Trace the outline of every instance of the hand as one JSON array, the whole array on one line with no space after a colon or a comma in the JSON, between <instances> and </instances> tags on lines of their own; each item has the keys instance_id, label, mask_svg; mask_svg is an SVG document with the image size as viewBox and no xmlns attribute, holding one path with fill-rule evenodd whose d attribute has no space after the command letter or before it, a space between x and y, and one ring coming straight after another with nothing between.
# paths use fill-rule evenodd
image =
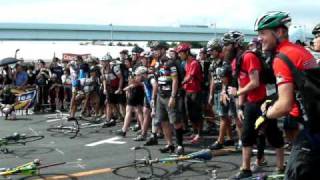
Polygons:
<instances>
[{"instance_id":1,"label":"hand","mask_svg":"<svg viewBox=\"0 0 320 180\"><path fill-rule=\"evenodd\" d=\"M107 91L108 90L104 89L103 94L106 95L107 95Z\"/></svg>"},{"instance_id":2,"label":"hand","mask_svg":"<svg viewBox=\"0 0 320 180\"><path fill-rule=\"evenodd\" d=\"M171 97L170 98L168 103L168 107L172 109L175 107L175 98Z\"/></svg>"},{"instance_id":3,"label":"hand","mask_svg":"<svg viewBox=\"0 0 320 180\"><path fill-rule=\"evenodd\" d=\"M237 88L233 87L228 87L228 94L233 96L237 96Z\"/></svg>"},{"instance_id":4,"label":"hand","mask_svg":"<svg viewBox=\"0 0 320 180\"><path fill-rule=\"evenodd\" d=\"M151 108L153 109L155 107L155 103L154 100L151 100L150 103Z\"/></svg>"},{"instance_id":5,"label":"hand","mask_svg":"<svg viewBox=\"0 0 320 180\"><path fill-rule=\"evenodd\" d=\"M244 115L243 110L241 110L239 109L237 113L238 118L241 123L242 123L244 119Z\"/></svg>"},{"instance_id":6,"label":"hand","mask_svg":"<svg viewBox=\"0 0 320 180\"><path fill-rule=\"evenodd\" d=\"M122 90L120 89L119 89L115 91L115 94L122 94Z\"/></svg>"},{"instance_id":7,"label":"hand","mask_svg":"<svg viewBox=\"0 0 320 180\"><path fill-rule=\"evenodd\" d=\"M266 100L261 106L261 112L266 112L267 109L271 106L272 102L272 100Z\"/></svg>"},{"instance_id":8,"label":"hand","mask_svg":"<svg viewBox=\"0 0 320 180\"><path fill-rule=\"evenodd\" d=\"M226 105L227 105L230 100L229 96L227 94L223 93L221 93L220 98L220 102L221 100L223 104Z\"/></svg>"}]
</instances>

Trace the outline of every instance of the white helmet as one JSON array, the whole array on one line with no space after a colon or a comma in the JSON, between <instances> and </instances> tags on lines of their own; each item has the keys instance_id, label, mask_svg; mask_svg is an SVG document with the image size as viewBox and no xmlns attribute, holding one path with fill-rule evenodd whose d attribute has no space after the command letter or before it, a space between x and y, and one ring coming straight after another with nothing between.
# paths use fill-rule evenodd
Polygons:
<instances>
[{"instance_id":1,"label":"white helmet","mask_svg":"<svg viewBox=\"0 0 320 180\"><path fill-rule=\"evenodd\" d=\"M143 66L139 66L135 71L135 73L134 71L135 75L137 75L146 74L147 72L147 68Z\"/></svg>"},{"instance_id":2,"label":"white helmet","mask_svg":"<svg viewBox=\"0 0 320 180\"><path fill-rule=\"evenodd\" d=\"M306 34L303 26L295 25L294 26L290 26L289 29L289 39L292 43L296 43L300 41L302 43L306 42L306 38L305 34Z\"/></svg>"}]
</instances>

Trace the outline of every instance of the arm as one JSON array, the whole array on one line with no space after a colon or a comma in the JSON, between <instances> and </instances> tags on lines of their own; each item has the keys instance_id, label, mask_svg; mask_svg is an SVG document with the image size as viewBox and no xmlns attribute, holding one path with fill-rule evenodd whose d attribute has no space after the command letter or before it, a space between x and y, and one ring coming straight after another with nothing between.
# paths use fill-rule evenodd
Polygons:
<instances>
[{"instance_id":1,"label":"arm","mask_svg":"<svg viewBox=\"0 0 320 180\"><path fill-rule=\"evenodd\" d=\"M123 87L124 82L124 78L122 74L120 74L122 73L118 74L119 82L119 86L117 91L121 92Z\"/></svg>"},{"instance_id":2,"label":"arm","mask_svg":"<svg viewBox=\"0 0 320 180\"><path fill-rule=\"evenodd\" d=\"M290 110L291 110L294 103L294 87L293 83L285 83L278 86L278 91L279 97L277 101L267 110L266 117L270 119L275 119L289 114Z\"/></svg>"},{"instance_id":3,"label":"arm","mask_svg":"<svg viewBox=\"0 0 320 180\"><path fill-rule=\"evenodd\" d=\"M238 96L247 94L250 91L258 87L259 87L260 83L259 76L259 71L257 70L255 70L250 73L249 74L250 82L244 87L243 88L239 88L239 89L237 93Z\"/></svg>"}]
</instances>

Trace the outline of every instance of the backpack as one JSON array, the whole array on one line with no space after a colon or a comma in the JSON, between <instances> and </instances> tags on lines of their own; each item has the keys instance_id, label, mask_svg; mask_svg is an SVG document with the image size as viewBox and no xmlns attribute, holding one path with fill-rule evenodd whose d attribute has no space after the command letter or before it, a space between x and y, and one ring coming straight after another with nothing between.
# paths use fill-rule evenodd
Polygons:
<instances>
[{"instance_id":1,"label":"backpack","mask_svg":"<svg viewBox=\"0 0 320 180\"><path fill-rule=\"evenodd\" d=\"M251 53L255 55L260 61L261 66L262 66L260 74L260 80L265 84L276 84L276 80L272 67L272 63L273 57L270 57L266 58L262 57L262 54L254 51L246 50L238 59L237 57L236 66L236 77L239 77L240 71L244 72L247 74L249 74L241 69L241 68L244 56L245 55L248 53Z\"/></svg>"},{"instance_id":2,"label":"backpack","mask_svg":"<svg viewBox=\"0 0 320 180\"><path fill-rule=\"evenodd\" d=\"M303 117L305 125L308 127L311 133L320 133L320 120L319 122L320 114L320 67L299 71L289 58L284 54L280 53L276 56L284 61L291 70L296 88L296 98L299 104Z\"/></svg>"}]
</instances>

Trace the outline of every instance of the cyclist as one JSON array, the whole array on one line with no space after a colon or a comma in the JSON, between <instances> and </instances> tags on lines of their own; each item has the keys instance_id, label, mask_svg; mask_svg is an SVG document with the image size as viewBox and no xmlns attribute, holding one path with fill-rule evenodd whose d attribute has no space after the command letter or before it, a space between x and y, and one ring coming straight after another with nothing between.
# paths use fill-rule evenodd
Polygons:
<instances>
[{"instance_id":1,"label":"cyclist","mask_svg":"<svg viewBox=\"0 0 320 180\"><path fill-rule=\"evenodd\" d=\"M288 29L291 22L291 18L288 13L277 11L273 12L268 12L256 20L255 29L258 33L262 41L262 49L265 51L270 51L274 53L284 53L290 60L296 66L298 70L302 70L317 67L317 63L311 54L307 50L300 46L292 44L288 40ZM297 103L297 98L295 98L295 89L293 76L290 70L284 61L277 57L273 61L273 70L277 80L278 98L273 104L274 105L267 107L265 102L260 109L265 112L266 119L275 119L284 116L289 116L290 120L303 122L302 112ZM289 180L302 179L319 179L316 175L318 170L320 159L319 150L315 151L309 148L311 144L305 134L300 132L293 144L292 151L286 168L285 179ZM278 155L277 153L277 159L282 159Z\"/></svg>"},{"instance_id":2,"label":"cyclist","mask_svg":"<svg viewBox=\"0 0 320 180\"><path fill-rule=\"evenodd\" d=\"M182 80L182 85L186 93L185 99L185 103L187 108L187 113L188 117L192 124L194 133L194 137L191 139L191 143L195 144L199 142L200 138L200 134L202 129L203 123L202 115L201 94L201 85L204 80L203 74L202 72L200 63L194 59L191 55L190 51L191 49L190 45L185 43L181 43L181 44L177 46L176 50L182 60L186 62L185 70L186 74L183 81Z\"/></svg>"}]
</instances>

